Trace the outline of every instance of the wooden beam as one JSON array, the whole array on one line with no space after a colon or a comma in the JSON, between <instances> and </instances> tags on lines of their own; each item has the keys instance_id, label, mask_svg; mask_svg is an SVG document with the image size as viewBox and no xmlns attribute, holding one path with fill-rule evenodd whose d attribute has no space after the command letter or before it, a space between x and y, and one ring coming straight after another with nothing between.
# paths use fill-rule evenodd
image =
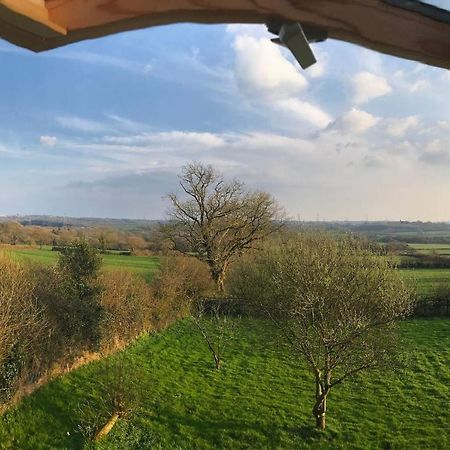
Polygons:
<instances>
[{"instance_id":1,"label":"wooden beam","mask_svg":"<svg viewBox=\"0 0 450 450\"><path fill-rule=\"evenodd\" d=\"M56 37L67 34L66 29L49 19L49 13L44 0L0 0L0 19L5 22L18 29L28 32L46 39L50 39Z\"/></svg>"},{"instance_id":2,"label":"wooden beam","mask_svg":"<svg viewBox=\"0 0 450 450\"><path fill-rule=\"evenodd\" d=\"M422 62L439 67L450 68L450 22L438 20L422 12L423 8L404 8L402 4L421 4L412 0L403 3L398 0L207 0L44 0L50 22L58 24L68 31L66 36L55 36L36 40L30 35L25 44L18 44L37 51L58 47L70 43L124 31L152 26L184 22L207 23L264 23L270 20L278 20L288 22L298 21L303 24L319 27L327 31L329 37L360 45L380 52ZM38 3L42 0L32 0ZM439 12L437 8L431 10Z\"/></svg>"}]
</instances>

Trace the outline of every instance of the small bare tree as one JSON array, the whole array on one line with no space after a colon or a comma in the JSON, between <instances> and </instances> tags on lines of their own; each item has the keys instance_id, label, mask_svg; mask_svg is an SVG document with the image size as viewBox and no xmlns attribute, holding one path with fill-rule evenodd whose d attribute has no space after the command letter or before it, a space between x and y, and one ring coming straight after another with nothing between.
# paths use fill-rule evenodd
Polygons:
<instances>
[{"instance_id":1,"label":"small bare tree","mask_svg":"<svg viewBox=\"0 0 450 450\"><path fill-rule=\"evenodd\" d=\"M228 343L234 336L239 321L239 317L231 318L227 309L228 305L217 299L201 300L194 306L193 319L209 349L214 360L216 370L221 368L224 353Z\"/></svg>"},{"instance_id":2,"label":"small bare tree","mask_svg":"<svg viewBox=\"0 0 450 450\"><path fill-rule=\"evenodd\" d=\"M315 378L315 403L312 411L318 428L325 430L326 422L327 400L331 389L350 377L364 370L382 367L392 369L401 348L396 331L397 321L409 314L411 307L411 297L400 275L386 258L376 254L363 243L353 238L335 238L331 235L319 233L315 234L302 234L277 247L273 246L255 255L253 261L242 261L231 276L232 291L252 308L267 315L277 327L293 352L297 352L305 358Z\"/></svg>"},{"instance_id":3,"label":"small bare tree","mask_svg":"<svg viewBox=\"0 0 450 450\"><path fill-rule=\"evenodd\" d=\"M231 262L246 250L254 247L255 243L266 237L280 225L275 222L279 217L280 209L272 197L267 193L258 191L252 192L245 190L244 185L238 181L226 182L223 177L210 166L206 166L199 163L192 163L183 168L180 185L188 199L181 199L175 194L168 195L172 205L169 214L172 220L170 225L164 227L176 250L194 255L208 264L212 277L221 293L224 289L224 281Z\"/></svg>"}]
</instances>

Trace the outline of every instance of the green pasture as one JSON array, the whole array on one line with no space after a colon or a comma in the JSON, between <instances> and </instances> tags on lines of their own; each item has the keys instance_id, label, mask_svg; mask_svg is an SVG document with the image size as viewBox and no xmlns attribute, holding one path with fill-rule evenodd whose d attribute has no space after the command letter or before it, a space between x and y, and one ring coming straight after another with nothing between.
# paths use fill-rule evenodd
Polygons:
<instances>
[{"instance_id":1,"label":"green pasture","mask_svg":"<svg viewBox=\"0 0 450 450\"><path fill-rule=\"evenodd\" d=\"M157 269L159 265L159 258L154 256L139 256L129 255L107 254L102 256L105 271L106 270L128 270L150 279L152 275ZM4 250L11 254L20 261L30 261L46 265L56 264L59 254L57 251L53 251L48 247L41 248L33 247L9 246L7 247L1 247L0 250Z\"/></svg>"},{"instance_id":2,"label":"green pasture","mask_svg":"<svg viewBox=\"0 0 450 450\"><path fill-rule=\"evenodd\" d=\"M448 244L435 243L431 244L413 243L408 243L409 247L423 254L433 254L433 253L444 256L450 256L450 245Z\"/></svg>"},{"instance_id":3,"label":"green pasture","mask_svg":"<svg viewBox=\"0 0 450 450\"><path fill-rule=\"evenodd\" d=\"M216 371L204 342L191 321L186 319L160 334L145 336L122 352L74 371L44 386L0 418L0 449L42 450L61 449L231 449L450 449L450 410L448 406L450 379L450 319L420 319L403 322L400 326L405 348L410 352L409 364L399 373L376 371L365 373L335 389L329 400L328 430L324 433L314 430L311 413L314 391L313 379L303 362L286 348L274 343L272 331L266 322L244 318L240 323L235 338L229 345L222 370ZM95 445L89 442L87 430L95 431L107 421L111 413L106 401L118 388L134 401L128 415L121 419L104 441Z\"/></svg>"},{"instance_id":4,"label":"green pasture","mask_svg":"<svg viewBox=\"0 0 450 450\"><path fill-rule=\"evenodd\" d=\"M401 274L408 283L410 283L419 295L429 295L434 293L439 286L445 285L450 286L450 268L435 269L421 268L419 269L400 269Z\"/></svg>"},{"instance_id":5,"label":"green pasture","mask_svg":"<svg viewBox=\"0 0 450 450\"><path fill-rule=\"evenodd\" d=\"M139 256L112 254L102 255L105 270L128 270L146 277L147 279L151 279L152 274L156 271L159 265L159 258L155 256ZM450 283L450 268L446 269L401 269L402 274L417 290L420 295L427 295L432 293L437 285L441 284ZM58 252L52 251L50 247L39 248L35 247L7 246L9 247L1 247L0 250L4 249L21 261L31 261L47 265L56 263L58 256ZM447 247L442 244L408 244L423 248L429 248L435 247L441 249ZM450 252L450 244L448 247Z\"/></svg>"}]
</instances>

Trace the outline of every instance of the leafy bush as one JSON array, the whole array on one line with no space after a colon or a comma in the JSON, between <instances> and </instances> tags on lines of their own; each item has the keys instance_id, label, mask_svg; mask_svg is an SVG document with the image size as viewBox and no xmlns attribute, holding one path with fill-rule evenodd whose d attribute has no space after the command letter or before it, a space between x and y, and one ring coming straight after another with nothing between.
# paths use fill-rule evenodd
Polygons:
<instances>
[{"instance_id":1,"label":"leafy bush","mask_svg":"<svg viewBox=\"0 0 450 450\"><path fill-rule=\"evenodd\" d=\"M57 266L59 287L62 291L62 297L65 301L62 306L62 317L58 318L63 320L64 330L66 334L71 340L88 348L96 349L100 341L100 325L103 313L100 300L101 288L98 279L101 261L98 251L83 240L74 242L61 253Z\"/></svg>"}]
</instances>

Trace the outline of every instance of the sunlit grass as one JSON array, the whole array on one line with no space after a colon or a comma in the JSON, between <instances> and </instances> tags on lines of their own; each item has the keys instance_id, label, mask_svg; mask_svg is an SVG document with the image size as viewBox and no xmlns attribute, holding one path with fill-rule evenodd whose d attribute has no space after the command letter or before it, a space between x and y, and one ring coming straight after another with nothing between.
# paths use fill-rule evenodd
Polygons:
<instances>
[{"instance_id":1,"label":"sunlit grass","mask_svg":"<svg viewBox=\"0 0 450 450\"><path fill-rule=\"evenodd\" d=\"M156 256L140 256L112 254L102 255L104 270L127 270L141 275L149 280L159 266L159 258ZM29 261L45 265L51 265L56 263L59 255L58 251L52 251L50 247L38 248L39 247L13 246L8 246L3 249L16 258L21 261Z\"/></svg>"},{"instance_id":2,"label":"sunlit grass","mask_svg":"<svg viewBox=\"0 0 450 450\"><path fill-rule=\"evenodd\" d=\"M267 323L247 319L241 321L235 340L230 345L221 371L216 371L207 349L189 319L158 335L143 337L123 353L89 365L57 380L42 388L4 416L0 424L0 448L19 448L24 450L92 448L78 431L78 425L86 420L84 407L98 412L100 422L109 418L102 405L109 388L108 374L118 361L125 361L128 373L127 382L141 400L140 405L127 419L122 419L99 447L103 449L184 448L284 448L288 449L313 448L443 449L450 447L450 414L448 405L450 378L450 319L411 320L401 324L401 331L411 355L410 367L402 373L371 372L337 388L331 395L329 406L328 431L324 434L314 430L311 412L313 397L313 379L303 363L283 347L271 345L272 335Z\"/></svg>"}]
</instances>

